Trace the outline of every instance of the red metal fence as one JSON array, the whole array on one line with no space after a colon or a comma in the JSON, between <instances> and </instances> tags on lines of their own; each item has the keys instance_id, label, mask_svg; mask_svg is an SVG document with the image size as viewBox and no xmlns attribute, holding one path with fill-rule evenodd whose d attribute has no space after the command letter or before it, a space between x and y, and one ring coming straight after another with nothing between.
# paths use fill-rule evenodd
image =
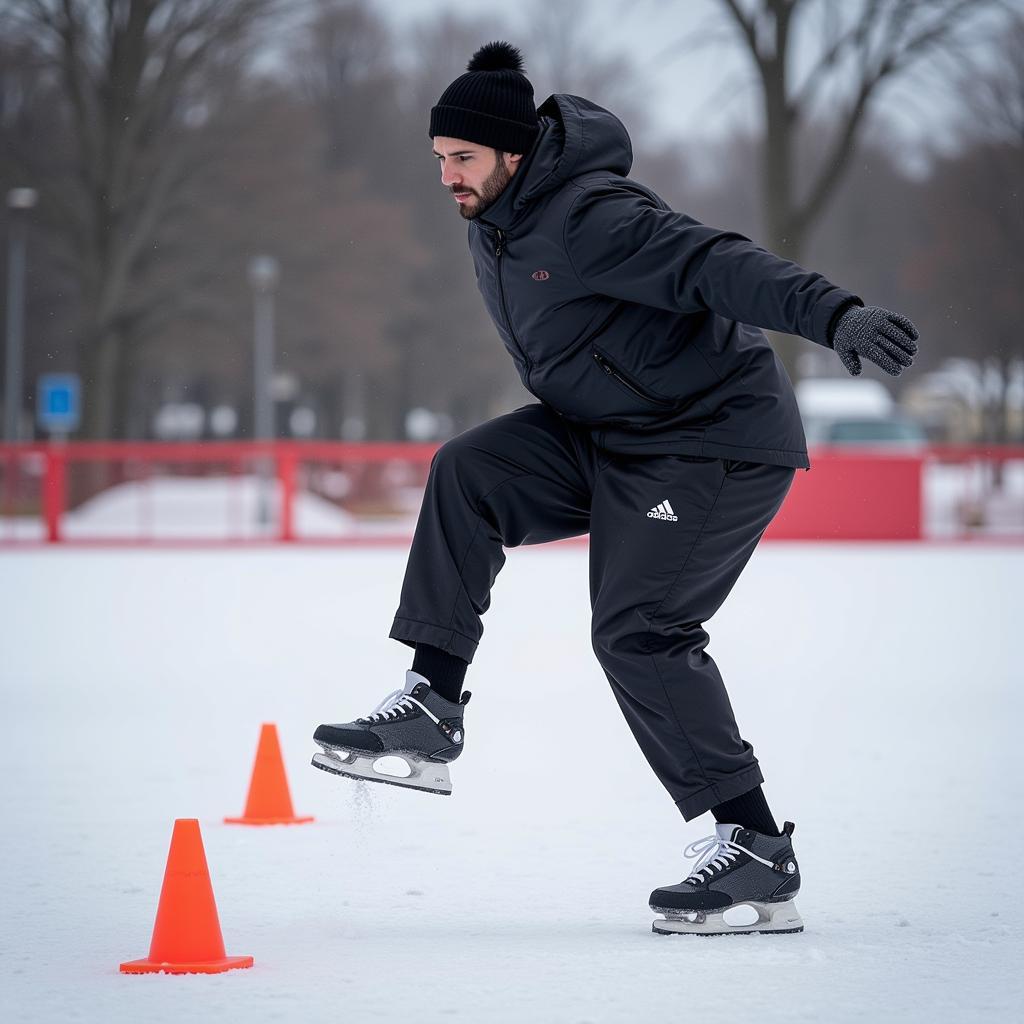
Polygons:
<instances>
[{"instance_id":1,"label":"red metal fence","mask_svg":"<svg viewBox=\"0 0 1024 1024\"><path fill-rule=\"evenodd\" d=\"M75 442L62 445L0 445L0 546L11 548L60 543L76 545L408 544L435 444L316 443L312 442L168 444ZM774 540L879 541L968 540L1024 541L1024 447L944 447L894 455L883 450L820 449L812 453L812 471L798 472L790 496L765 537Z\"/></svg>"}]
</instances>

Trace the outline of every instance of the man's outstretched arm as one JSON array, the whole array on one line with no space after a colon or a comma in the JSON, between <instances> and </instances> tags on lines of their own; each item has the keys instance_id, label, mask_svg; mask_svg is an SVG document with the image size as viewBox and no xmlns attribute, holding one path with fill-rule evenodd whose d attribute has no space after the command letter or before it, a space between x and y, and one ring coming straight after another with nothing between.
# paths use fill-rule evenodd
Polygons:
<instances>
[{"instance_id":1,"label":"man's outstretched arm","mask_svg":"<svg viewBox=\"0 0 1024 1024\"><path fill-rule=\"evenodd\" d=\"M581 282L595 292L655 307L689 314L708 310L742 323L804 337L837 352L850 373L860 373L860 357L871 359L891 373L899 373L916 352L917 329L904 316L874 307L864 307L860 298L816 274L759 246L741 234L709 227L683 214L661 208L641 191L610 184L586 188L574 202L564 223L564 240L569 257Z\"/></svg>"}]
</instances>

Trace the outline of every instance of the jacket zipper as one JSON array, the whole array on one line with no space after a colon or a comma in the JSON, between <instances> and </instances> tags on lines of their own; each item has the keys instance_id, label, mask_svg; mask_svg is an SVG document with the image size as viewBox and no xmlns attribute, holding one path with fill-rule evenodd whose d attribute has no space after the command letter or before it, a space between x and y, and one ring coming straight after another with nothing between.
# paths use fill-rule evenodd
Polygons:
<instances>
[{"instance_id":1,"label":"jacket zipper","mask_svg":"<svg viewBox=\"0 0 1024 1024\"><path fill-rule=\"evenodd\" d=\"M502 256L505 249L505 236L502 230L496 229L497 240L495 248L496 266L496 275L498 284L500 303L503 316L511 338L527 367L527 386L529 383L529 372L532 367L531 362L527 356L514 330L507 306L502 274Z\"/></svg>"},{"instance_id":2,"label":"jacket zipper","mask_svg":"<svg viewBox=\"0 0 1024 1024\"><path fill-rule=\"evenodd\" d=\"M622 374L608 359L595 349L593 353L593 357L603 371L641 399L658 406L668 408L677 405L674 401L649 394Z\"/></svg>"}]
</instances>

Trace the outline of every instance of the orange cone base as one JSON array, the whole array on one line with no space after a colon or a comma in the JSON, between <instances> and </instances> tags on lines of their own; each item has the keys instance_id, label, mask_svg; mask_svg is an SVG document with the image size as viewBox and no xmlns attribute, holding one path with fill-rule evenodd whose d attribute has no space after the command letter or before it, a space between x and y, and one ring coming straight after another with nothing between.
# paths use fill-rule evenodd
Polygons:
<instances>
[{"instance_id":1,"label":"orange cone base","mask_svg":"<svg viewBox=\"0 0 1024 1024\"><path fill-rule=\"evenodd\" d=\"M190 963L176 963L158 962L145 958L120 964L120 972L128 974L161 973L176 974L196 973L201 974L216 974L239 968L251 968L255 959L251 956L229 957L204 962Z\"/></svg>"},{"instance_id":2,"label":"orange cone base","mask_svg":"<svg viewBox=\"0 0 1024 1024\"><path fill-rule=\"evenodd\" d=\"M310 823L314 821L314 817L310 816L277 817L271 818L252 818L251 817L224 817L224 823L229 824L237 824L258 826L275 825L284 825Z\"/></svg>"}]
</instances>

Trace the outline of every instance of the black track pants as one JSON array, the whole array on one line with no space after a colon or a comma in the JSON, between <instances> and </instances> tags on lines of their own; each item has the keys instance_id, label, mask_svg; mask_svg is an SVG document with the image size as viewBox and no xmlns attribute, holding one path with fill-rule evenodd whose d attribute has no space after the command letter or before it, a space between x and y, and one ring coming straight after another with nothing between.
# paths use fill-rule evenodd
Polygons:
<instances>
[{"instance_id":1,"label":"black track pants","mask_svg":"<svg viewBox=\"0 0 1024 1024\"><path fill-rule=\"evenodd\" d=\"M790 488L795 471L786 467L680 456L615 456L594 446L587 432L572 426L543 404L531 404L472 428L443 444L433 459L391 636L409 645L426 642L471 662L483 631L481 617L489 605L491 587L506 558L502 549L589 533L593 647L627 721L650 764L688 820L764 781L751 747L740 735L719 669L705 650L709 638L702 625L722 604Z\"/></svg>"}]
</instances>

